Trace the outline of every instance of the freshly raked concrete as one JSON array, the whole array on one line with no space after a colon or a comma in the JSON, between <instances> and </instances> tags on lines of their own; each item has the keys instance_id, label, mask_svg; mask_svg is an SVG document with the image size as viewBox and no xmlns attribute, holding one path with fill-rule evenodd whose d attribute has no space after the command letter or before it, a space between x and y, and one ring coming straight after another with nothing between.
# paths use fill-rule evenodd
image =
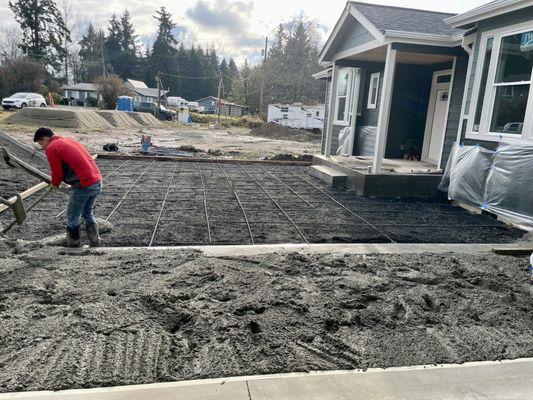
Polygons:
<instances>
[{"instance_id":1,"label":"freshly raked concrete","mask_svg":"<svg viewBox=\"0 0 533 400\"><path fill-rule=\"evenodd\" d=\"M303 252L310 254L330 253L335 254L410 254L423 253L427 252L434 253L445 253L452 252L462 254L469 254L490 253L495 245L489 244L393 244L389 243L383 244L290 244L283 244L245 245L217 245L193 246L150 247L150 251L189 250L198 250L203 252L207 256L246 256L262 254L275 253ZM104 249L107 251L120 251L136 249L141 250L146 250L146 247L110 247Z\"/></svg>"},{"instance_id":2,"label":"freshly raked concrete","mask_svg":"<svg viewBox=\"0 0 533 400\"><path fill-rule=\"evenodd\" d=\"M0 399L49 400L212 400L395 400L479 400L529 400L533 398L533 358L509 361L468 363L461 365L423 366L385 369L373 369L366 371L339 371L285 374L217 379L93 389L52 392L16 393L0 394Z\"/></svg>"}]
</instances>

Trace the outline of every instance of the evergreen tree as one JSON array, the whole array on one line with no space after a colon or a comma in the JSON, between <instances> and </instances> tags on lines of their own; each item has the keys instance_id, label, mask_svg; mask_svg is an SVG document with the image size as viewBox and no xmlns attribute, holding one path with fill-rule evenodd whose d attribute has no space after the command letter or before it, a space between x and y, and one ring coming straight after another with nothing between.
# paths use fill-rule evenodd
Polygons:
<instances>
[{"instance_id":1,"label":"evergreen tree","mask_svg":"<svg viewBox=\"0 0 533 400\"><path fill-rule=\"evenodd\" d=\"M229 73L229 69L228 64L225 58L222 58L222 59L219 66L219 75L221 75L222 76L223 86L224 95L227 95L227 87L231 85ZM221 91L221 93L221 98L223 95Z\"/></svg>"},{"instance_id":2,"label":"evergreen tree","mask_svg":"<svg viewBox=\"0 0 533 400\"><path fill-rule=\"evenodd\" d=\"M151 73L154 77L159 72L170 74L165 79L166 84L170 89L172 93L177 93L179 88L178 79L170 75L176 75L177 70L175 63L177 52L177 48L178 42L174 36L172 31L176 26L170 13L166 11L165 7L161 7L154 17L159 23L158 33L154 43L150 60ZM153 81L152 77L149 81Z\"/></svg>"},{"instance_id":3,"label":"evergreen tree","mask_svg":"<svg viewBox=\"0 0 533 400\"><path fill-rule=\"evenodd\" d=\"M15 15L15 19L19 24L23 33L22 43L20 45L21 50L29 57L38 61L44 65L59 70L62 62L66 54L64 43L70 41L70 33L59 10L54 0L9 0L9 6Z\"/></svg>"},{"instance_id":4,"label":"evergreen tree","mask_svg":"<svg viewBox=\"0 0 533 400\"><path fill-rule=\"evenodd\" d=\"M82 67L82 80L86 82L93 82L98 77L103 75L102 54L105 38L103 31L96 31L93 25L90 24L85 35L83 35L82 39L79 43L80 47L79 55Z\"/></svg>"},{"instance_id":5,"label":"evergreen tree","mask_svg":"<svg viewBox=\"0 0 533 400\"><path fill-rule=\"evenodd\" d=\"M227 97L230 96L233 91L234 85L240 77L240 73L232 57L230 60L228 64L228 77L227 86L225 86L225 92Z\"/></svg>"},{"instance_id":6,"label":"evergreen tree","mask_svg":"<svg viewBox=\"0 0 533 400\"><path fill-rule=\"evenodd\" d=\"M121 34L121 51L117 65L114 65L115 72L125 80L134 76L138 66L138 53L137 36L134 29L129 12L125 10L120 20Z\"/></svg>"},{"instance_id":7,"label":"evergreen tree","mask_svg":"<svg viewBox=\"0 0 533 400\"><path fill-rule=\"evenodd\" d=\"M113 14L109 22L107 39L106 37L104 48L105 48L105 55L106 67L107 73L115 73L115 66L119 64L121 57L122 30L120 22L115 14Z\"/></svg>"}]
</instances>

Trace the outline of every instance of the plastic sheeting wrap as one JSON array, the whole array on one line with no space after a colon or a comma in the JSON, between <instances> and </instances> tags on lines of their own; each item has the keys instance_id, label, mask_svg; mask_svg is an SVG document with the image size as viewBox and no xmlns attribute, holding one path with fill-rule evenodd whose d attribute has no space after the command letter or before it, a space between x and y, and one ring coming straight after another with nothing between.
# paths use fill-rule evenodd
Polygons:
<instances>
[{"instance_id":1,"label":"plastic sheeting wrap","mask_svg":"<svg viewBox=\"0 0 533 400\"><path fill-rule=\"evenodd\" d=\"M439 189L448 192L449 199L464 202L504 217L515 225L527 230L533 230L533 142L514 142L512 143L501 143L496 151L491 151L478 146L454 146Z\"/></svg>"},{"instance_id":2,"label":"plastic sheeting wrap","mask_svg":"<svg viewBox=\"0 0 533 400\"><path fill-rule=\"evenodd\" d=\"M345 127L339 132L338 139L338 147L336 153L338 155L351 155L350 142L350 134L351 128L349 127Z\"/></svg>"}]
</instances>

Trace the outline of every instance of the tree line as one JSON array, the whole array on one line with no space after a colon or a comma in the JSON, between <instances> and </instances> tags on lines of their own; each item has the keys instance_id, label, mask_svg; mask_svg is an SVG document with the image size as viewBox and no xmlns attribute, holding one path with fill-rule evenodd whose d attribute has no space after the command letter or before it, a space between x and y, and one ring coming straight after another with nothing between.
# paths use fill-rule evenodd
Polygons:
<instances>
[{"instance_id":1,"label":"tree line","mask_svg":"<svg viewBox=\"0 0 533 400\"><path fill-rule=\"evenodd\" d=\"M252 65L246 60L239 68L233 58L220 57L214 48L197 45L186 46L176 38L173 32L177 26L170 13L163 7L156 10L153 16L157 23L157 33L153 44L143 49L140 45L130 14L126 9L120 16L112 15L105 29L99 29L90 23L76 45L72 49L71 29L65 21L66 13L61 13L54 0L10 0L9 5L23 33L17 42L14 37L0 44L0 78L0 82L0 96L5 96L9 90L28 90L40 81L56 88L54 82L93 82L102 76L115 74L123 79L143 80L149 87L156 87L156 74L161 73L164 89L169 89L171 95L193 100L208 96L216 96L220 89L224 99L249 106L253 110L259 108L263 92L263 103L286 102L323 103L324 85L311 76L320 69L317 63L320 46L316 23L301 15L279 25L270 43L264 62ZM24 74L17 64L24 66Z\"/></svg>"}]
</instances>

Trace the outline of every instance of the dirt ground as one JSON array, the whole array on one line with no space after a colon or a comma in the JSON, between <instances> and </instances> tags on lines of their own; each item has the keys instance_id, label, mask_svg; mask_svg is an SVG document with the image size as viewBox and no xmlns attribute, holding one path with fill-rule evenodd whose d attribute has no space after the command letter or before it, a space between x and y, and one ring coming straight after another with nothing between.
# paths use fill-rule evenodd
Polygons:
<instances>
[{"instance_id":1,"label":"dirt ground","mask_svg":"<svg viewBox=\"0 0 533 400\"><path fill-rule=\"evenodd\" d=\"M86 145L93 154L103 152L103 146L108 143L118 143L121 152L130 153L140 151L140 140L142 134L151 135L154 146L177 148L181 146L192 146L202 151L193 155L197 157L208 157L236 159L261 159L270 158L278 154L309 155L320 153L320 140L309 141L291 140L286 137L263 137L250 135L250 129L233 127L229 128L215 129L207 125L196 124L190 125L173 122L163 122L163 128L143 128L81 129L68 129L58 128L53 131L63 136L73 138ZM2 124L2 120L12 112L0 111L0 130L25 143L32 145L33 133L37 127L33 126L11 125Z\"/></svg>"},{"instance_id":2,"label":"dirt ground","mask_svg":"<svg viewBox=\"0 0 533 400\"><path fill-rule=\"evenodd\" d=\"M526 292L529 288L526 259L489 255L424 254L418 255L337 255L275 254L247 257L206 257L199 252L183 251L151 252L147 250L126 252L98 251L73 252L63 249L49 248L30 251L20 246L15 249L2 242L3 247L0 265L0 391L67 389L245 375L320 370L385 367L533 357L533 300Z\"/></svg>"}]
</instances>

